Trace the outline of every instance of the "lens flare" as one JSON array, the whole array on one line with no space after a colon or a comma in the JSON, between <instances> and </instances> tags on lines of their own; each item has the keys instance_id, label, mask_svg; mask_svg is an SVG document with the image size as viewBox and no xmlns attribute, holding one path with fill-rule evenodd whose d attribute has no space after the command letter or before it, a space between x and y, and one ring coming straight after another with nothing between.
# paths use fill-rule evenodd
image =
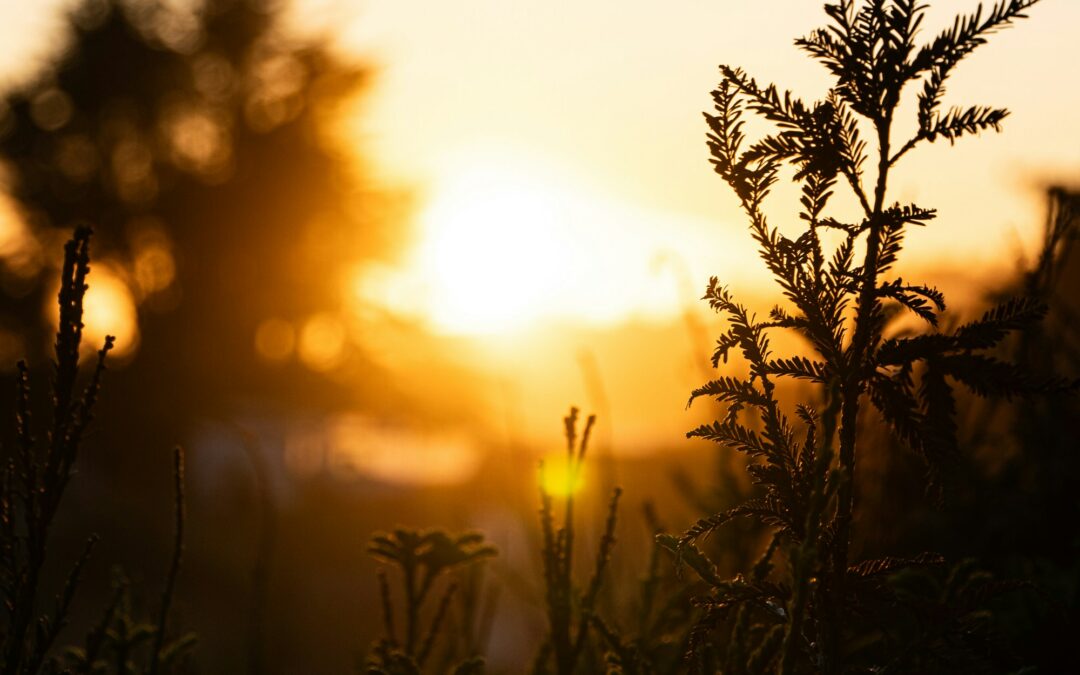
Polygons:
<instances>
[{"instance_id":1,"label":"lens flare","mask_svg":"<svg viewBox=\"0 0 1080 675\"><path fill-rule=\"evenodd\" d=\"M584 466L571 462L564 450L558 453L552 453L544 458L539 469L539 482L543 491L550 495L558 497L567 497L580 492L585 483Z\"/></svg>"}]
</instances>

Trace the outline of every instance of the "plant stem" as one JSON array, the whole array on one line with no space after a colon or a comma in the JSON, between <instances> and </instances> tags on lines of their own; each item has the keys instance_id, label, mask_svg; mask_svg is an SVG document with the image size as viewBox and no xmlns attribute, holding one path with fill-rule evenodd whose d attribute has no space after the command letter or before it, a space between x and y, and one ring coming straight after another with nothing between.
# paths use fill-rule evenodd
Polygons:
<instances>
[{"instance_id":1,"label":"plant stem","mask_svg":"<svg viewBox=\"0 0 1080 675\"><path fill-rule=\"evenodd\" d=\"M162 595L149 670L149 675L156 675L160 668L162 653L164 647L168 617L182 560L185 523L185 466L183 449L179 446L174 449L174 518L175 516L173 551L171 561Z\"/></svg>"},{"instance_id":2,"label":"plant stem","mask_svg":"<svg viewBox=\"0 0 1080 675\"><path fill-rule=\"evenodd\" d=\"M405 645L406 653L411 655L414 653L418 619L419 604L416 593L415 568L409 567L404 570L405 572L406 609L407 611L406 622L406 643Z\"/></svg>"},{"instance_id":3,"label":"plant stem","mask_svg":"<svg viewBox=\"0 0 1080 675\"><path fill-rule=\"evenodd\" d=\"M831 577L827 586L829 596L827 604L831 616L827 619L822 648L824 673L840 672L838 651L841 626L842 599L847 567L855 487L857 425L861 399L866 379L866 366L871 347L875 341L875 320L878 302L877 291L879 258L882 235L884 202L890 165L890 132L893 112L890 108L876 123L879 157L873 209L867 214L869 227L854 333L845 361L846 373L842 387L843 404L841 410L839 465L843 473L839 489L834 524L835 538L832 552Z\"/></svg>"}]
</instances>

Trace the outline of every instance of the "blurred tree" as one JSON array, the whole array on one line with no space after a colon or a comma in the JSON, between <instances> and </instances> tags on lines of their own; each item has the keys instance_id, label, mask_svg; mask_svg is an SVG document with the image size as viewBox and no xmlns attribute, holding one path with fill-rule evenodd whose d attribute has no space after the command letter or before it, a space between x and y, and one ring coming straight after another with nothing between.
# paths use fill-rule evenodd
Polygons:
<instances>
[{"instance_id":1,"label":"blurred tree","mask_svg":"<svg viewBox=\"0 0 1080 675\"><path fill-rule=\"evenodd\" d=\"M93 612L106 601L108 564L121 563L136 576L154 574L170 547L154 495L168 490L164 453L175 442L190 444L196 475L209 458L191 436L203 419L234 420L253 413L264 418L394 403L361 349L351 321L348 278L359 262L387 254L397 242L378 215L393 204L369 188L353 143L334 128L367 83L368 69L333 52L325 40L297 37L287 29L279 6L263 0L85 0L71 13L71 30L51 67L0 103L0 157L6 166L0 193L0 372L24 356L36 370L34 380L46 381L53 328L48 321L62 242L75 224L90 224L96 231L86 320L90 338L104 323L138 319L138 332L120 331L117 349L126 365L107 374L93 435L71 500L84 506L72 514L86 521L70 531L95 530L104 538L79 607ZM263 618L246 616L247 606L262 606L250 597L251 528L260 526L244 487L252 481L241 453L211 444L215 454L239 462L239 468L210 464L230 490L192 503L192 539L184 581L200 591L183 595L188 625L201 634L200 660L212 671L237 672L243 662L236 626ZM278 616L267 623L292 637L304 619ZM2 386L0 405L11 403L14 387ZM105 290L111 295L94 307L93 293ZM317 652L291 638L296 653ZM69 537L57 531L61 559ZM311 533L317 526L307 520L299 529ZM11 434L5 424L0 447Z\"/></svg>"},{"instance_id":2,"label":"blurred tree","mask_svg":"<svg viewBox=\"0 0 1080 675\"><path fill-rule=\"evenodd\" d=\"M366 82L367 69L332 54L323 44L297 39L285 31L274 5L261 0L222 0L189 3L86 1L72 14L73 40L56 63L30 86L9 94L1 126L0 153L8 162L7 184L25 223L24 241L0 261L7 333L16 332L33 363L44 364L51 328L44 320L56 242L77 222L95 227L98 265L89 283L114 290L100 314L139 312L138 333L121 331L119 349L135 360L111 385L113 400L126 401L137 394L141 413L160 435L162 423L182 424L193 413L228 415L231 404L250 398L292 406L347 399L358 387L331 387L323 374L355 376L368 370L340 315L346 304L347 274L359 260L388 250L387 232L374 226L372 193L365 192L356 160L333 129L335 119ZM153 346L133 355L137 340Z\"/></svg>"}]
</instances>

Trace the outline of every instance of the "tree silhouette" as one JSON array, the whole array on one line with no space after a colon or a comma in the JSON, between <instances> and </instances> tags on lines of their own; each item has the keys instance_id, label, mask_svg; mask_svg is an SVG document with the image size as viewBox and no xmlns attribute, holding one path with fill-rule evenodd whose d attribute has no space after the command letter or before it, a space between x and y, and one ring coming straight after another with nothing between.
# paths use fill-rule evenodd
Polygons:
<instances>
[{"instance_id":1,"label":"tree silhouette","mask_svg":"<svg viewBox=\"0 0 1080 675\"><path fill-rule=\"evenodd\" d=\"M168 3L87 2L73 14L74 39L60 61L28 87L9 95L0 153L9 162L11 192L24 211L34 234L45 245L79 223L96 228L97 259L112 260L122 271L139 304L143 349L114 385L117 401L138 390L141 412L160 423L184 424L190 413L227 413L229 402L251 397L293 404L340 399L346 392L294 363L270 369L258 360L252 345L258 324L273 316L297 326L313 314L338 311L343 300L342 274L350 263L388 248L386 233L372 225L372 194L365 192L354 164L329 136L327 120L365 84L367 70L333 55L322 45L288 37L274 12L253 0L219 0L196 10L177 10ZM42 270L7 298L8 321L25 331L30 360L40 363L51 328L40 319L48 303L47 270ZM164 271L141 268L148 242L169 254ZM365 367L355 352L351 364Z\"/></svg>"},{"instance_id":2,"label":"tree silhouette","mask_svg":"<svg viewBox=\"0 0 1080 675\"><path fill-rule=\"evenodd\" d=\"M374 369L349 343L334 370L313 371L295 358L267 363L253 349L258 326L270 317L296 329L315 316L337 316L346 301L343 274L363 259L385 253L393 243L372 213L386 202L367 188L360 163L331 132L335 115L366 88L368 69L334 54L324 43L289 36L270 4L256 0L211 0L175 10L174 2L85 1L72 14L72 37L54 65L0 104L0 156L6 164L5 189L20 208L40 254L41 269L14 269L13 260L0 258L0 326L19 330L33 381L47 382L52 327L44 318L52 297L60 244L78 224L94 227L93 264L88 279L92 293L107 264L127 285L138 304L141 345L123 369L111 367L96 414L107 423L97 425L77 468L82 474L70 497L74 519L102 534L102 545L89 565L83 609L108 603L106 565L119 562L136 576L155 574L170 545L156 518L141 519L130 507L168 490L161 454L175 443L188 443L196 473L206 458L193 438L203 420L235 420L253 411L262 418L357 405ZM224 480L243 481L227 494L192 505L192 584L202 589L216 582L198 568L220 569L229 554L199 543L224 540L239 523L219 515L242 497L250 476L228 474ZM228 593L207 596L213 615L241 621L250 593L246 567L229 578ZM204 636L208 664L236 658L223 645L238 635ZM14 446L11 427L5 424L0 440L4 460ZM13 410L15 387L0 387L0 403ZM69 536L58 530L53 554L63 558Z\"/></svg>"}]
</instances>

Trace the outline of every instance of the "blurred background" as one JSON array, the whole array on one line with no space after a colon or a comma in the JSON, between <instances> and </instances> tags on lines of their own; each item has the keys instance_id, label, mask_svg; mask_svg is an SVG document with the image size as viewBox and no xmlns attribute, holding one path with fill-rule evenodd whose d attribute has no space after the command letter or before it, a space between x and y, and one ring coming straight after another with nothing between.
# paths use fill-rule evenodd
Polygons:
<instances>
[{"instance_id":1,"label":"blurred background","mask_svg":"<svg viewBox=\"0 0 1080 675\"><path fill-rule=\"evenodd\" d=\"M617 481L629 495L620 546L642 547L653 530L638 513L651 500L675 529L731 495L744 478L728 458L682 437L711 411L683 409L690 390L709 376L708 355L720 325L697 300L710 274L718 276L748 303L767 309L777 296L755 254L734 199L707 165L702 119L720 62L743 66L754 76L813 99L827 86L826 73L790 44L823 19L818 3L757 2L535 2L380 0L53 0L0 3L0 370L28 358L41 396L47 388L61 244L80 222L96 229L86 319L87 353L112 333L118 342L95 425L57 539L74 549L87 528L105 537L94 564L100 589L83 595L83 621L95 614L113 561L154 586L169 554L169 449L178 442L190 451L191 536L178 610L181 623L200 633L199 671L340 672L355 662L376 631L375 586L364 548L371 531L399 524L483 529L504 553L494 573L505 588L490 651L494 664L512 668L543 627L532 581L537 460L561 449L560 418L571 403L600 416L589 483L597 505ZM1076 199L1069 187L1080 168L1080 77L1072 69L1080 5L1058 2L1034 8L1032 19L994 40L961 68L948 93L959 101L1008 106L1005 134L920 148L895 175L893 198L939 208L939 220L910 236L901 272L946 290L956 319L974 315L995 295L1025 284L1060 298L1044 337L1056 346L1050 368L1075 368L1068 235L1052 238L1053 225L1073 222ZM1037 472L1055 485L1007 471L1021 441L990 424L995 408L972 406L972 446L986 449L970 470L983 481L1012 475L1015 498L1069 494L1068 473L1048 459ZM882 509L902 509L919 490L895 487L865 497ZM914 514L911 529L863 544L885 547L928 532ZM932 35L956 10L967 2L931 8L925 32ZM1004 493L987 490L964 495L971 517ZM779 188L776 214L796 203L797 194ZM877 470L907 473L918 487L917 470L900 461ZM1044 426L1043 435L1068 446L1076 432L1055 435Z\"/></svg>"}]
</instances>

